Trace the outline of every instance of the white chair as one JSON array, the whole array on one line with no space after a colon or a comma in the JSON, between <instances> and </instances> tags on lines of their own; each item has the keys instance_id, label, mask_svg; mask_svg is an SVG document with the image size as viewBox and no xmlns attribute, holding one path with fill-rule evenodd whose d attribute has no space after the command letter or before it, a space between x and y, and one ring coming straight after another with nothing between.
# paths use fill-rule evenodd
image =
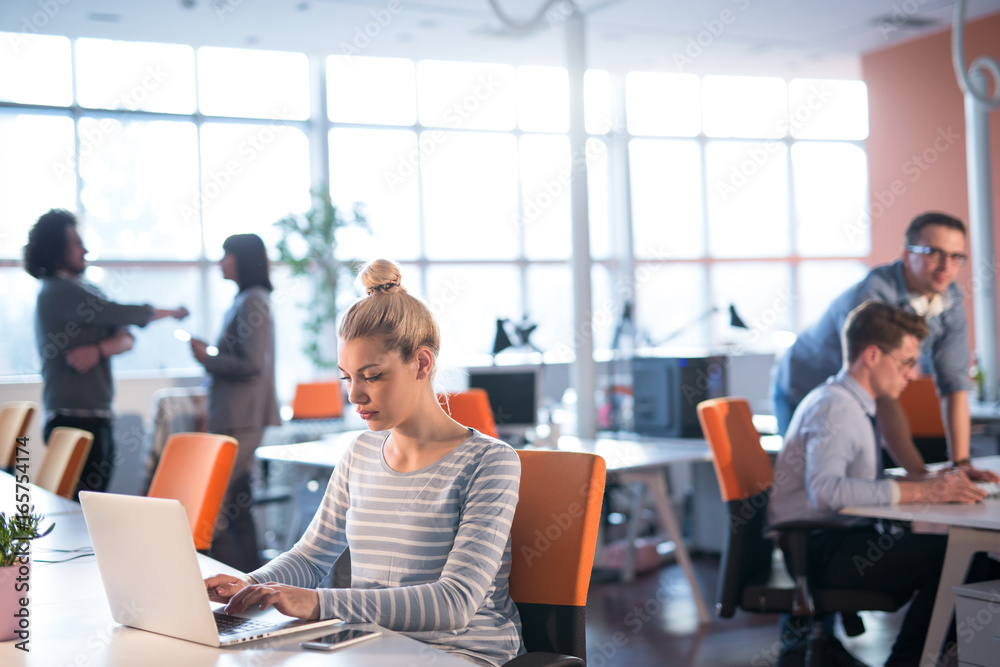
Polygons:
<instances>
[{"instance_id":1,"label":"white chair","mask_svg":"<svg viewBox=\"0 0 1000 667\"><path fill-rule=\"evenodd\" d=\"M15 456L17 439L25 436L32 418L38 407L36 403L29 401L15 401L4 403L0 408L0 470L12 466Z\"/></svg>"},{"instance_id":2,"label":"white chair","mask_svg":"<svg viewBox=\"0 0 1000 667\"><path fill-rule=\"evenodd\" d=\"M76 428L66 427L57 427L51 432L45 454L34 481L35 485L69 499L75 499L76 488L95 436L91 432Z\"/></svg>"}]
</instances>

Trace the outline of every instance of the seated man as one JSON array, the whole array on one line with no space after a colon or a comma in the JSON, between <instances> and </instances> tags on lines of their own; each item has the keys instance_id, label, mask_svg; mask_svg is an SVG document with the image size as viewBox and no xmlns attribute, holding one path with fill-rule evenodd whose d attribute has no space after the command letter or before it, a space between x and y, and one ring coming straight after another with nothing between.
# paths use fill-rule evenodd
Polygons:
<instances>
[{"instance_id":1,"label":"seated man","mask_svg":"<svg viewBox=\"0 0 1000 667\"><path fill-rule=\"evenodd\" d=\"M888 527L874 520L837 514L845 506L874 505L921 502L977 502L986 495L961 468L933 478L914 480L884 478L881 463L881 450L876 441L876 400L882 397L897 398L916 371L919 343L929 332L922 317L880 302L866 301L848 315L842 335L845 364L839 373L809 393L796 409L776 465L768 513L769 524L792 520L829 519L845 525L845 529L816 532L810 539L810 569L816 585L826 587L863 588L898 593L915 592L886 665L917 665L932 611L947 543L946 535L915 534L901 524ZM872 546L886 544L885 532L892 536L892 547L879 550L880 558L870 558ZM796 660L784 659L782 664L791 664Z\"/></svg>"}]
</instances>

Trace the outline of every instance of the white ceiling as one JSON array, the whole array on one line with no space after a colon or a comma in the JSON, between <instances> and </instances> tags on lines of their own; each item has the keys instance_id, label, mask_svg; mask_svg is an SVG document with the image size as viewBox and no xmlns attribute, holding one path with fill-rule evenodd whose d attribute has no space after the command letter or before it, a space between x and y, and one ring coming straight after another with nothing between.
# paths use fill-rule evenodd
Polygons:
<instances>
[{"instance_id":1,"label":"white ceiling","mask_svg":"<svg viewBox=\"0 0 1000 667\"><path fill-rule=\"evenodd\" d=\"M361 55L470 60L519 64L565 65L564 16L567 0L557 0L532 33L519 33L505 27L486 0L1 0L0 30L148 41L303 51L314 54L339 53L351 48ZM951 27L954 2L937 0L577 0L587 22L587 66L617 71L644 70L796 76L860 77L859 55ZM508 16L524 22L538 12L545 0L494 0ZM970 0L966 20L1000 11L1000 0Z\"/></svg>"}]
</instances>

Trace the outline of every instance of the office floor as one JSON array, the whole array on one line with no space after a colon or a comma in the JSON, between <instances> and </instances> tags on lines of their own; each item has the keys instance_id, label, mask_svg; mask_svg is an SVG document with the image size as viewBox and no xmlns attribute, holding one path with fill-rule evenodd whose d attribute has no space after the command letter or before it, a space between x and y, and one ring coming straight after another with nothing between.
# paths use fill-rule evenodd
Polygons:
<instances>
[{"instance_id":1,"label":"office floor","mask_svg":"<svg viewBox=\"0 0 1000 667\"><path fill-rule=\"evenodd\" d=\"M680 567L671 562L626 584L615 582L602 583L592 582L588 596L587 619L588 667L635 667L649 665L669 667L767 667L773 664L778 648L778 615L739 613L732 619L713 618L710 625L699 627L691 593ZM896 614L862 613L867 631L858 638L845 639L838 626L838 634L845 646L861 660L874 667L884 663L901 622L904 609ZM711 555L695 555L694 562L706 599L714 615L719 558Z\"/></svg>"}]
</instances>

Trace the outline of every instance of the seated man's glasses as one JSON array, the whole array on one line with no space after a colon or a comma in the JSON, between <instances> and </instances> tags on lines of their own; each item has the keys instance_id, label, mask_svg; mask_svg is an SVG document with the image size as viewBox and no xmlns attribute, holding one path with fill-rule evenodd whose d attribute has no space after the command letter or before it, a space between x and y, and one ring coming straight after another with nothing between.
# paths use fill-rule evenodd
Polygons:
<instances>
[{"instance_id":1,"label":"seated man's glasses","mask_svg":"<svg viewBox=\"0 0 1000 667\"><path fill-rule=\"evenodd\" d=\"M908 245L907 250L914 253L927 255L936 263L941 263L948 259L959 266L963 266L969 257L963 253L949 253L942 249L934 247L917 245Z\"/></svg>"},{"instance_id":2,"label":"seated man's glasses","mask_svg":"<svg viewBox=\"0 0 1000 667\"><path fill-rule=\"evenodd\" d=\"M914 368L917 364L919 360L917 357L912 357L904 359L897 356L891 351L880 347L880 348L885 355L891 357L900 367L902 371L907 372Z\"/></svg>"}]
</instances>

